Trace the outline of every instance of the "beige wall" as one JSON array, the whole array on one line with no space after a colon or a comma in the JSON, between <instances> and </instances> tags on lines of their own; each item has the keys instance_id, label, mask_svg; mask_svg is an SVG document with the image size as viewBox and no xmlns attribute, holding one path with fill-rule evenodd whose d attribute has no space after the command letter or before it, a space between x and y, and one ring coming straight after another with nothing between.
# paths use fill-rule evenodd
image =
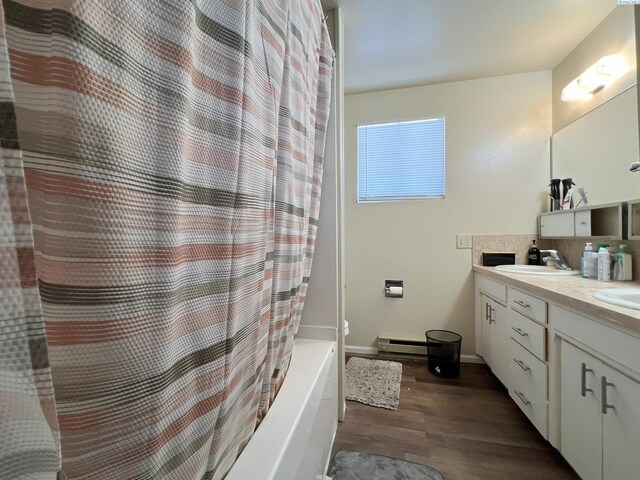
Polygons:
<instances>
[{"instance_id":1,"label":"beige wall","mask_svg":"<svg viewBox=\"0 0 640 480\"><path fill-rule=\"evenodd\" d=\"M634 8L630 5L619 5L553 70L552 79L553 131L554 133L568 125L586 113L632 86L636 84L636 38L634 14ZM561 97L562 89L570 82L592 65L600 58L612 54L619 54L624 56L630 68L628 73L611 85L593 95L590 99L573 102L562 102Z\"/></svg>"},{"instance_id":2,"label":"beige wall","mask_svg":"<svg viewBox=\"0 0 640 480\"><path fill-rule=\"evenodd\" d=\"M535 233L536 216L542 209L549 176L549 136L551 132L551 72L539 72L446 84L350 95L345 99L345 194L346 314L351 333L346 340L347 345L366 347L373 346L378 335L423 339L425 330L435 328L451 329L464 335L463 353L474 353L473 280L471 269L471 250L455 249L455 233ZM446 115L446 198L422 201L368 204L357 204L356 197L357 151L356 126L360 123L414 119L442 114ZM403 279L406 287L404 299L384 298L383 285L385 279Z\"/></svg>"}]
</instances>

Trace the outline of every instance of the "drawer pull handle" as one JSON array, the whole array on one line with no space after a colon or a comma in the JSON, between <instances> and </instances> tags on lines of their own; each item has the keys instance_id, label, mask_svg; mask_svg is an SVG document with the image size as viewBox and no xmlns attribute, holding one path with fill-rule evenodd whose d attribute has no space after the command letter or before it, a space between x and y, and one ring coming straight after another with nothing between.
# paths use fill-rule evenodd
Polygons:
<instances>
[{"instance_id":1,"label":"drawer pull handle","mask_svg":"<svg viewBox=\"0 0 640 480\"><path fill-rule=\"evenodd\" d=\"M601 379L601 391L602 411L602 415L606 415L609 409L615 409L616 406L608 404L607 391L607 387L615 387L614 383L607 382L605 375Z\"/></svg>"},{"instance_id":2,"label":"drawer pull handle","mask_svg":"<svg viewBox=\"0 0 640 480\"><path fill-rule=\"evenodd\" d=\"M514 357L514 362L522 369L525 371L529 371L531 370L530 367L525 364L522 360L516 359Z\"/></svg>"},{"instance_id":3,"label":"drawer pull handle","mask_svg":"<svg viewBox=\"0 0 640 480\"><path fill-rule=\"evenodd\" d=\"M531 402L526 398L524 394L516 390L514 390L514 392L526 406L530 406L531 404Z\"/></svg>"},{"instance_id":4,"label":"drawer pull handle","mask_svg":"<svg viewBox=\"0 0 640 480\"><path fill-rule=\"evenodd\" d=\"M495 323L494 313L496 312L495 308L491 307L490 306L489 319L489 323Z\"/></svg>"},{"instance_id":5,"label":"drawer pull handle","mask_svg":"<svg viewBox=\"0 0 640 480\"><path fill-rule=\"evenodd\" d=\"M514 303L518 305L523 308L527 308L531 309L531 308L530 304L527 304L527 303L520 300L514 300Z\"/></svg>"},{"instance_id":6,"label":"drawer pull handle","mask_svg":"<svg viewBox=\"0 0 640 480\"><path fill-rule=\"evenodd\" d=\"M490 310L491 307L489 303L487 301L485 304L485 320L489 320Z\"/></svg>"},{"instance_id":7,"label":"drawer pull handle","mask_svg":"<svg viewBox=\"0 0 640 480\"><path fill-rule=\"evenodd\" d=\"M587 224L587 222L583 221L581 221L580 224L584 226L588 225Z\"/></svg>"},{"instance_id":8,"label":"drawer pull handle","mask_svg":"<svg viewBox=\"0 0 640 480\"><path fill-rule=\"evenodd\" d=\"M582 397L586 397L586 393L589 392L593 393L593 389L587 388L586 383L586 376L587 372L593 373L595 371L592 369L590 369L586 367L586 363L583 362L581 365L581 393Z\"/></svg>"},{"instance_id":9,"label":"drawer pull handle","mask_svg":"<svg viewBox=\"0 0 640 480\"><path fill-rule=\"evenodd\" d=\"M512 327L512 331L513 330L519 335L522 337L524 337L528 336L528 333L523 331L522 329L516 327Z\"/></svg>"}]
</instances>

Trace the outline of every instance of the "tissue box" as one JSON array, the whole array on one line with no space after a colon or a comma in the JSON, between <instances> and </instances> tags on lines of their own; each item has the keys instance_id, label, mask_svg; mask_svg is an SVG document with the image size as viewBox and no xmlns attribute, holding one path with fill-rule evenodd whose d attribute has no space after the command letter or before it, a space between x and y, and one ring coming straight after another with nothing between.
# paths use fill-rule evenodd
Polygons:
<instances>
[{"instance_id":1,"label":"tissue box","mask_svg":"<svg viewBox=\"0 0 640 480\"><path fill-rule=\"evenodd\" d=\"M515 264L515 253L491 253L483 252L483 266L511 265Z\"/></svg>"}]
</instances>

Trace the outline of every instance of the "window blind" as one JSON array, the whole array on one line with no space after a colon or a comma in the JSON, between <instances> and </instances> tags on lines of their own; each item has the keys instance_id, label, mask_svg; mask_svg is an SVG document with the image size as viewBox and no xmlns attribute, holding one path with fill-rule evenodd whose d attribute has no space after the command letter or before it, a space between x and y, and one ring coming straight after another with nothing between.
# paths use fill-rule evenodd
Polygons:
<instances>
[{"instance_id":1,"label":"window blind","mask_svg":"<svg viewBox=\"0 0 640 480\"><path fill-rule=\"evenodd\" d=\"M445 120L443 116L422 120L358 126L358 202L372 202L406 200L434 197L444 198L445 189Z\"/></svg>"}]
</instances>

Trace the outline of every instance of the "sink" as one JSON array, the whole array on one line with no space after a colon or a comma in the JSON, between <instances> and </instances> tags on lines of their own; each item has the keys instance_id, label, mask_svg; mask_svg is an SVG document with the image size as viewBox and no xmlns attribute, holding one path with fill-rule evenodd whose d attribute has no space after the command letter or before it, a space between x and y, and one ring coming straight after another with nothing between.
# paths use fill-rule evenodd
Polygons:
<instances>
[{"instance_id":1,"label":"sink","mask_svg":"<svg viewBox=\"0 0 640 480\"><path fill-rule=\"evenodd\" d=\"M559 276L571 276L578 275L580 272L576 270L558 270L553 267L530 265L500 265L495 267L496 270L508 273L512 273L534 275Z\"/></svg>"},{"instance_id":2,"label":"sink","mask_svg":"<svg viewBox=\"0 0 640 480\"><path fill-rule=\"evenodd\" d=\"M602 289L595 292L592 295L595 299L615 305L621 306L633 309L640 310L640 288L611 288L607 289Z\"/></svg>"}]
</instances>

